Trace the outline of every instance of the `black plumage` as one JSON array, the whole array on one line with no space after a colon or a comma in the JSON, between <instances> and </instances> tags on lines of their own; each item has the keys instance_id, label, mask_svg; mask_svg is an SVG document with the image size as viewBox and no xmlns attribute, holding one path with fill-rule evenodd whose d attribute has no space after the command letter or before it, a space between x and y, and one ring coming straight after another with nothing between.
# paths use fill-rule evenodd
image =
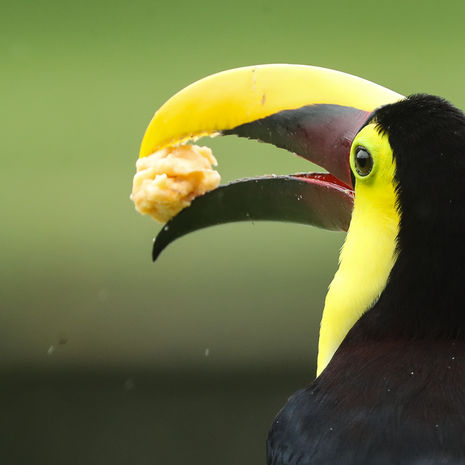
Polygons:
<instances>
[{"instance_id":1,"label":"black plumage","mask_svg":"<svg viewBox=\"0 0 465 465\"><path fill-rule=\"evenodd\" d=\"M413 95L405 100L382 107L374 112L369 121L376 123L380 133L387 133L396 164L396 179L400 222L397 240L398 255L385 288L376 304L361 317L346 337L328 366L314 383L294 395L278 415L271 429L267 443L269 465L465 465L465 310L464 299L465 277L465 115L443 99L426 95Z\"/></svg>"}]
</instances>

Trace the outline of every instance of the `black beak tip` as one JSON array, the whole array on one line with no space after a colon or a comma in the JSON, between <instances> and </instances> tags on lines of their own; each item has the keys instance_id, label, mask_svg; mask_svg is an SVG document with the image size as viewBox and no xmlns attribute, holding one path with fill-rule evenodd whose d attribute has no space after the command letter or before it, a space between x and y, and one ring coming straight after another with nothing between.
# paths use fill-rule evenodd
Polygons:
<instances>
[{"instance_id":1,"label":"black beak tip","mask_svg":"<svg viewBox=\"0 0 465 465\"><path fill-rule=\"evenodd\" d=\"M161 253L164 247L160 245L160 241L157 241L157 238L153 238L152 258L152 262L155 262Z\"/></svg>"}]
</instances>

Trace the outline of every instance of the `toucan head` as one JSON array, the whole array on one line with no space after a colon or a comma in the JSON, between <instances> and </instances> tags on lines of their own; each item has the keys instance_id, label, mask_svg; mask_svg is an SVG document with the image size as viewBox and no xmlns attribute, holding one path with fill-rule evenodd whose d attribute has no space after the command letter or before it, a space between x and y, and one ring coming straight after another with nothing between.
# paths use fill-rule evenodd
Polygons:
<instances>
[{"instance_id":1,"label":"toucan head","mask_svg":"<svg viewBox=\"0 0 465 465\"><path fill-rule=\"evenodd\" d=\"M235 221L277 220L307 224L327 229L349 231L341 254L340 265L327 295L320 334L318 362L318 373L323 370L352 325L376 300L386 285L388 277L396 258L396 240L399 229L399 211L397 203L396 161L391 146L388 128L379 123L385 120L377 109L404 100L403 96L366 80L340 72L316 67L292 65L262 65L231 70L202 79L176 94L156 112L143 138L140 157L145 157L161 149L182 144L204 136L223 135L236 135L269 143L294 153L324 168L328 173L303 173L286 176L267 176L236 181L219 187L199 197L167 223L154 241L153 260L172 241L192 231L217 224Z\"/></svg>"},{"instance_id":2,"label":"toucan head","mask_svg":"<svg viewBox=\"0 0 465 465\"><path fill-rule=\"evenodd\" d=\"M377 107L403 99L401 95L361 78L324 68L296 65L263 65L236 69L209 76L185 88L166 102L155 114L143 138L139 157L145 157L160 149L181 144L204 136L225 135L236 135L269 143L292 152L324 168L328 173L302 173L286 176L267 176L236 181L218 188L194 200L191 205L169 221L156 238L153 250L153 260L171 242L182 235L207 226L236 221L278 220L308 224L327 229L347 231L350 223L354 194L354 175L351 169L351 146L357 133ZM363 163L363 152L356 155L357 164Z\"/></svg>"}]
</instances>

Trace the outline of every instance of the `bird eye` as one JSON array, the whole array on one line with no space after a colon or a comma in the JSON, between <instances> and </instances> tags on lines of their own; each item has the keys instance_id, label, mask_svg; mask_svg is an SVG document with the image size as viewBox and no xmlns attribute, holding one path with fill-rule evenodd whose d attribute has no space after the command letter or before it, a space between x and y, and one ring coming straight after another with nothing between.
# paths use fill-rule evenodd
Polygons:
<instances>
[{"instance_id":1,"label":"bird eye","mask_svg":"<svg viewBox=\"0 0 465 465\"><path fill-rule=\"evenodd\" d=\"M356 170L359 175L363 177L368 176L372 170L373 166L373 159L371 155L364 147L361 146L356 148L354 164Z\"/></svg>"}]
</instances>

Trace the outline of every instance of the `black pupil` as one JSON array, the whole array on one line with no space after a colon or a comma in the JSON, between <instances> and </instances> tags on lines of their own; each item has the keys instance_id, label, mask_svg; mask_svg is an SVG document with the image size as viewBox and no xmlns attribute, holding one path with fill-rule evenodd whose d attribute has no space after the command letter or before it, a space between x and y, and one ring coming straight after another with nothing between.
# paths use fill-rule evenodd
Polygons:
<instances>
[{"instance_id":1,"label":"black pupil","mask_svg":"<svg viewBox=\"0 0 465 465\"><path fill-rule=\"evenodd\" d=\"M371 171L373 167L373 160L369 152L363 147L359 147L356 151L355 160L355 166L357 173L361 176L367 176Z\"/></svg>"}]
</instances>

